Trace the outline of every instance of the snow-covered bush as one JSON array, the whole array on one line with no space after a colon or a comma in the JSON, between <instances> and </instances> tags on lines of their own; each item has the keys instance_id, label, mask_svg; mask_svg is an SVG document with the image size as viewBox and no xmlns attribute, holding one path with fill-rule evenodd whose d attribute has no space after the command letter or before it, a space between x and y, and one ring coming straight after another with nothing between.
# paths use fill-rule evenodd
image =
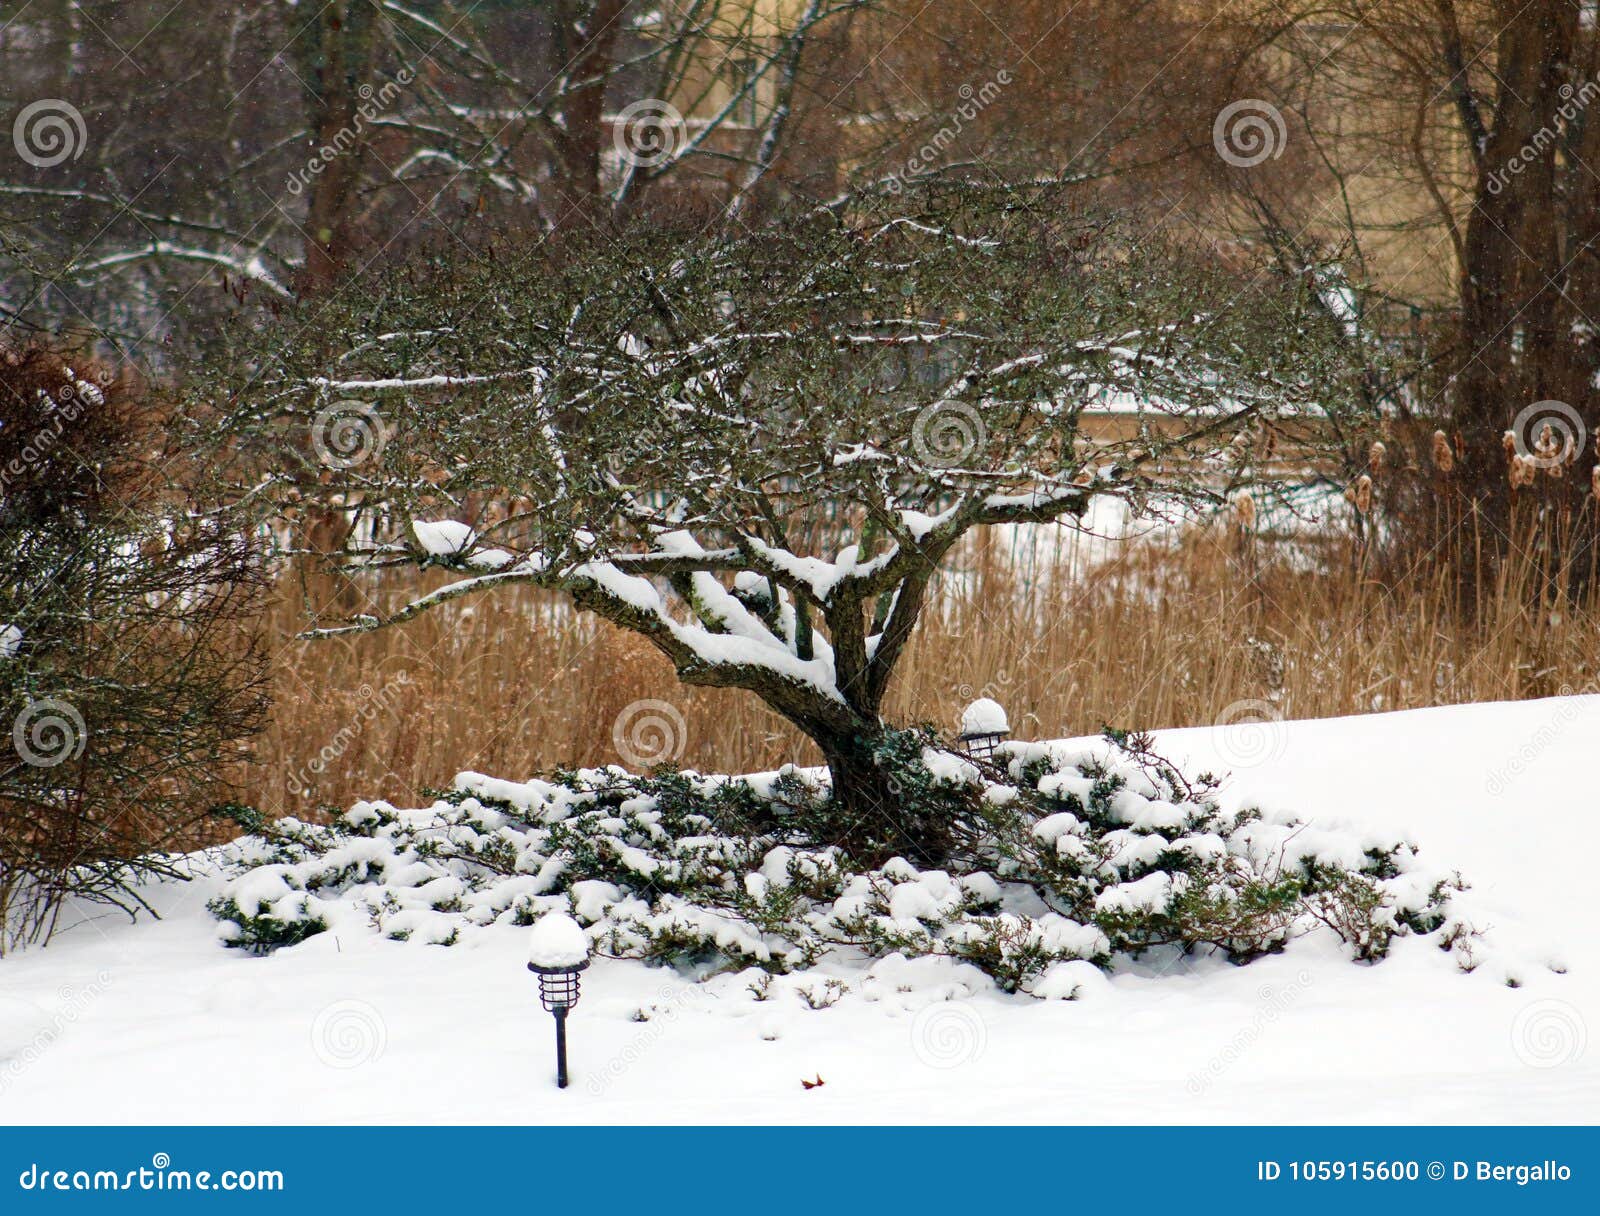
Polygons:
<instances>
[{"instance_id":1,"label":"snow-covered bush","mask_svg":"<svg viewBox=\"0 0 1600 1216\"><path fill-rule=\"evenodd\" d=\"M570 912L585 926L597 953L677 965L700 974L755 966L777 975L809 967L828 954L942 956L973 963L1008 991L1031 991L1052 965L1078 959L1107 967L1115 956L1161 947L1211 948L1244 962L1322 924L1337 932L1358 959L1379 959L1396 934L1449 932L1456 877L1424 870L1409 843L1324 830L1277 816L1222 810L1208 781L1190 784L1135 737L1092 745L1010 744L1005 771L986 775L917 732L896 733L895 786L924 819L942 815L953 861L938 869L897 857L880 866L862 866L829 838L834 810L821 775L797 770L739 779L670 772L638 777L615 768L569 772L519 785L469 773L428 809L404 811L363 801L327 827L287 819L228 848L233 878L212 907L233 945L265 951L335 926L364 922L388 938L450 945L493 924L530 925L549 912Z\"/></svg>"}]
</instances>

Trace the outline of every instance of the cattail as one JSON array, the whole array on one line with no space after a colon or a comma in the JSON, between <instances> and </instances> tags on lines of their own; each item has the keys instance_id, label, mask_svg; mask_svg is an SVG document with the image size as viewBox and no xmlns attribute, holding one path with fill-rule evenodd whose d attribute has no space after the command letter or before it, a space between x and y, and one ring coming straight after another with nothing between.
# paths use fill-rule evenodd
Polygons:
<instances>
[{"instance_id":1,"label":"cattail","mask_svg":"<svg viewBox=\"0 0 1600 1216\"><path fill-rule=\"evenodd\" d=\"M1548 470L1553 477L1561 476L1560 470L1568 453L1563 445L1563 437L1553 425L1547 424L1541 428L1534 445L1534 454L1537 458L1537 463ZM1571 438L1567 435L1565 444L1570 448Z\"/></svg>"},{"instance_id":2,"label":"cattail","mask_svg":"<svg viewBox=\"0 0 1600 1216\"><path fill-rule=\"evenodd\" d=\"M1502 446L1509 459L1515 459L1517 455L1518 442L1515 432L1508 430L1504 432L1502 439Z\"/></svg>"},{"instance_id":3,"label":"cattail","mask_svg":"<svg viewBox=\"0 0 1600 1216\"><path fill-rule=\"evenodd\" d=\"M1232 507L1233 522L1239 531L1246 533L1253 531L1256 523L1257 513L1255 501L1250 491L1242 491L1234 496Z\"/></svg>"},{"instance_id":4,"label":"cattail","mask_svg":"<svg viewBox=\"0 0 1600 1216\"><path fill-rule=\"evenodd\" d=\"M1353 483L1345 492L1345 498L1353 505L1357 512L1363 515L1370 513L1372 501L1372 493L1373 483L1371 477L1364 474Z\"/></svg>"},{"instance_id":5,"label":"cattail","mask_svg":"<svg viewBox=\"0 0 1600 1216\"><path fill-rule=\"evenodd\" d=\"M1592 470L1591 481L1591 487L1593 495L1600 502L1600 465L1596 465Z\"/></svg>"},{"instance_id":6,"label":"cattail","mask_svg":"<svg viewBox=\"0 0 1600 1216\"><path fill-rule=\"evenodd\" d=\"M1382 441L1375 441L1370 445L1368 454L1370 468L1375 473L1382 471L1385 464L1387 449Z\"/></svg>"},{"instance_id":7,"label":"cattail","mask_svg":"<svg viewBox=\"0 0 1600 1216\"><path fill-rule=\"evenodd\" d=\"M1455 461L1446 433L1442 430L1437 430L1433 433L1432 442L1432 455L1433 461L1438 471L1444 474L1449 474L1453 469Z\"/></svg>"},{"instance_id":8,"label":"cattail","mask_svg":"<svg viewBox=\"0 0 1600 1216\"><path fill-rule=\"evenodd\" d=\"M1509 472L1510 487L1514 490L1533 483L1537 476L1538 466L1534 459L1514 454L1511 461Z\"/></svg>"}]
</instances>

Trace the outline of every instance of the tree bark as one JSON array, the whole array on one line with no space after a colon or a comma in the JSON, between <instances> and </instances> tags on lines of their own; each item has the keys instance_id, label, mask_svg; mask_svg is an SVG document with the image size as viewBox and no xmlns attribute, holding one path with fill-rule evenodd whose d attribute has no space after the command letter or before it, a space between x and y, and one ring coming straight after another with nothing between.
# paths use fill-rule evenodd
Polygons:
<instances>
[{"instance_id":1,"label":"tree bark","mask_svg":"<svg viewBox=\"0 0 1600 1216\"><path fill-rule=\"evenodd\" d=\"M614 55L627 0L568 0L557 8L554 49L559 68L572 82L563 101L561 122L554 132L560 166L558 197L552 220L559 227L594 222L601 211L601 159L608 138L604 110L607 89L614 67Z\"/></svg>"},{"instance_id":2,"label":"tree bark","mask_svg":"<svg viewBox=\"0 0 1600 1216\"><path fill-rule=\"evenodd\" d=\"M1464 453L1454 479L1462 500L1452 516L1461 526L1452 543L1465 604L1473 606L1482 590L1494 586L1498 563L1530 541L1514 511L1519 495L1510 484L1503 438L1521 411L1542 401L1560 401L1594 421L1589 402L1594 359L1581 335L1585 300L1573 300L1575 265L1585 262L1573 240L1578 228L1592 228L1592 218L1575 215L1568 197L1573 177L1559 157L1561 112L1571 95L1578 6L1569 0L1539 0L1513 8L1495 43L1495 76L1499 84L1490 126L1483 126L1475 103L1461 102L1464 131L1480 150L1474 205L1466 223L1460 288L1461 330L1451 416ZM1540 513L1538 548L1550 580L1565 561L1576 590L1590 564L1584 556L1594 545L1594 512L1581 510L1588 494L1591 450L1579 451L1576 465L1550 477L1542 471L1520 494L1556 511ZM1520 435L1525 449L1538 437Z\"/></svg>"},{"instance_id":3,"label":"tree bark","mask_svg":"<svg viewBox=\"0 0 1600 1216\"><path fill-rule=\"evenodd\" d=\"M306 86L305 100L308 130L308 156L321 166L310 180L304 238L305 290L320 291L332 286L348 257L353 237L350 220L363 163L367 136L356 116L362 88L371 86L378 10L372 0L351 0L331 5L298 36L297 51Z\"/></svg>"},{"instance_id":4,"label":"tree bark","mask_svg":"<svg viewBox=\"0 0 1600 1216\"><path fill-rule=\"evenodd\" d=\"M933 808L918 805L913 791L902 788L894 774L879 763L875 753L881 751L889 732L883 724L864 725L858 733L818 739L829 770L832 793L832 824L838 844L863 864L876 865L898 855L920 866L938 866L948 862L950 845L949 825L940 823Z\"/></svg>"}]
</instances>

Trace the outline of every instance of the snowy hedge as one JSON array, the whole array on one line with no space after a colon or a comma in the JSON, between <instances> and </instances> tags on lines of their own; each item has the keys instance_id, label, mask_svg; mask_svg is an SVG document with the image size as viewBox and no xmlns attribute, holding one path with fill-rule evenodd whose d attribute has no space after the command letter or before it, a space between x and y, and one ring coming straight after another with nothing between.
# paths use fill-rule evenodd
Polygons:
<instances>
[{"instance_id":1,"label":"snowy hedge","mask_svg":"<svg viewBox=\"0 0 1600 1216\"><path fill-rule=\"evenodd\" d=\"M831 839L830 801L820 776L796 769L739 780L665 771L646 778L609 767L516 784L468 773L429 809L403 810L364 801L325 827L288 819L228 847L230 882L212 906L231 945L269 950L336 926L447 946L494 925L530 925L552 910L575 914L600 954L672 964L702 973L756 966L777 974L807 968L830 953L951 957L973 963L1006 990L1053 994L1056 964L1100 965L1156 947L1211 948L1244 962L1320 927L1335 932L1359 960L1380 959L1396 935L1433 934L1446 949L1470 943L1470 929L1451 914L1458 878L1423 867L1411 843L1327 830L1251 810L1224 812L1209 781L1191 784L1134 739L1087 747L1058 744L1010 745L1004 770L979 768L934 746L930 735L897 732L896 787L928 828L941 827L949 861L939 869L898 858L876 868L858 867Z\"/></svg>"}]
</instances>

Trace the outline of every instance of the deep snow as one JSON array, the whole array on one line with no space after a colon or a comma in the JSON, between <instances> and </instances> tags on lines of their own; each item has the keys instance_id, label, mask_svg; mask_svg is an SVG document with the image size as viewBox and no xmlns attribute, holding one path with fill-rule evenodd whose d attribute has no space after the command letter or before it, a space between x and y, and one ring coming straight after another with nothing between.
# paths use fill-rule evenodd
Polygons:
<instances>
[{"instance_id":1,"label":"deep snow","mask_svg":"<svg viewBox=\"0 0 1600 1216\"><path fill-rule=\"evenodd\" d=\"M531 929L505 929L448 948L329 933L262 959L223 949L204 905L214 881L156 888L159 923L102 915L66 929L49 947L0 960L0 1120L13 1123L96 1122L1592 1122L1600 1111L1600 1049L1588 1049L1588 1027L1600 1023L1600 944L1596 943L1594 866L1600 847L1595 753L1600 734L1600 696L1162 734L1161 750L1189 768L1232 771L1224 798L1278 805L1324 824L1345 820L1413 837L1432 861L1459 868L1472 884L1494 948L1524 960L1517 989L1492 965L1467 976L1431 944L1408 938L1376 967L1350 964L1327 934L1296 941L1286 953L1240 968L1209 960L1154 959L1105 978L1088 966L1060 983L1062 1000L1003 996L974 972L934 959L831 972L849 988L831 1007L812 1010L791 982L755 1002L733 976L700 987L638 963L595 959L570 1024L572 1088L553 1087L552 1025L526 967ZM803 979L816 1003L827 1003L827 969Z\"/></svg>"}]
</instances>

